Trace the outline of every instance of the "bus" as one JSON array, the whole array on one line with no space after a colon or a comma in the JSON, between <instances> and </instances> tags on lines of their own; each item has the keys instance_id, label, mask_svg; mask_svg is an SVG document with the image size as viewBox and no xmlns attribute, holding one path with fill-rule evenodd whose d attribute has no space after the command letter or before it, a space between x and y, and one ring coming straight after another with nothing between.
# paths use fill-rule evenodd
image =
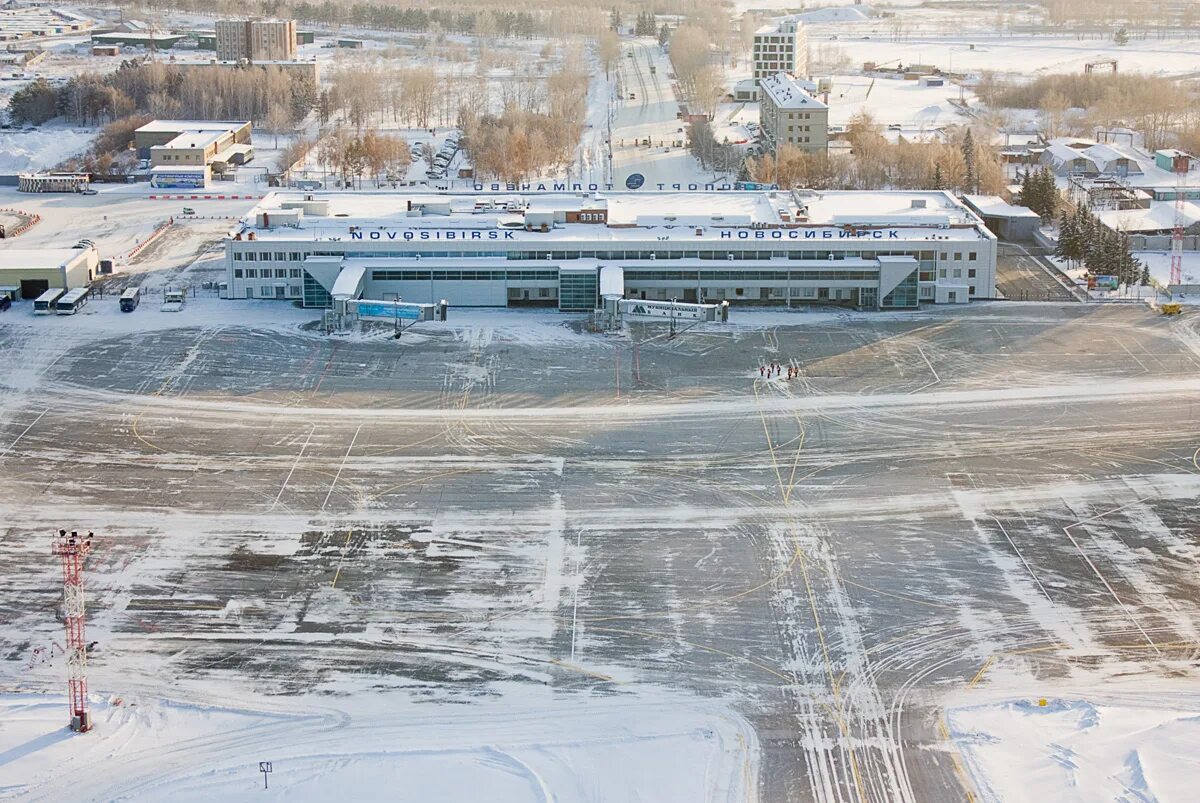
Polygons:
<instances>
[{"instance_id":1,"label":"bus","mask_svg":"<svg viewBox=\"0 0 1200 803\"><path fill-rule=\"evenodd\" d=\"M33 309L34 314L41 315L46 315L53 314L57 300L64 294L65 290L61 288L50 288L34 300Z\"/></svg>"},{"instance_id":2,"label":"bus","mask_svg":"<svg viewBox=\"0 0 1200 803\"><path fill-rule=\"evenodd\" d=\"M132 287L125 290L119 298L119 304L121 312L131 312L135 310L140 302L140 287Z\"/></svg>"},{"instance_id":3,"label":"bus","mask_svg":"<svg viewBox=\"0 0 1200 803\"><path fill-rule=\"evenodd\" d=\"M87 303L90 293L90 288L84 287L80 287L69 291L55 302L55 313L58 315L73 315Z\"/></svg>"}]
</instances>

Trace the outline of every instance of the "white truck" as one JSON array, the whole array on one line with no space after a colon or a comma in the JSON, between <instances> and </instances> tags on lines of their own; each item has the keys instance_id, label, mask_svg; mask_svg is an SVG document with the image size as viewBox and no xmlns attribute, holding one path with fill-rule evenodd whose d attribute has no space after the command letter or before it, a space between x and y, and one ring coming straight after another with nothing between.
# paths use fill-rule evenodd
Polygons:
<instances>
[{"instance_id":1,"label":"white truck","mask_svg":"<svg viewBox=\"0 0 1200 803\"><path fill-rule=\"evenodd\" d=\"M164 302L160 308L164 312L178 312L182 310L186 302L186 288L177 288L179 289L168 288L164 294Z\"/></svg>"}]
</instances>

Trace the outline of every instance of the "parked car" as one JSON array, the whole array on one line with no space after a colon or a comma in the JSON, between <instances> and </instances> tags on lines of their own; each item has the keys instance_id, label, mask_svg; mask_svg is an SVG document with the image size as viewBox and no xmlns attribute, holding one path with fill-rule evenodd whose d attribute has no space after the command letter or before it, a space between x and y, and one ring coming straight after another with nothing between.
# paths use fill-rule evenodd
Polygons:
<instances>
[{"instance_id":1,"label":"parked car","mask_svg":"<svg viewBox=\"0 0 1200 803\"><path fill-rule=\"evenodd\" d=\"M80 194L85 195L97 195L98 191L90 187L87 187L80 190Z\"/></svg>"},{"instance_id":2,"label":"parked car","mask_svg":"<svg viewBox=\"0 0 1200 803\"><path fill-rule=\"evenodd\" d=\"M12 305L12 301L9 295L5 294L0 296L0 312L6 311L10 309Z\"/></svg>"}]
</instances>

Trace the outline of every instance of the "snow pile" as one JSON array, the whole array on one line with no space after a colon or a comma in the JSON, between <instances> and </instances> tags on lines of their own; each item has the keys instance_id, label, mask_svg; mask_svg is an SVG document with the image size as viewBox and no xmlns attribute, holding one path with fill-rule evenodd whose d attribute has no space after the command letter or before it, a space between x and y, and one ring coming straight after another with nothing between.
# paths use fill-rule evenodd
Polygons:
<instances>
[{"instance_id":1,"label":"snow pile","mask_svg":"<svg viewBox=\"0 0 1200 803\"><path fill-rule=\"evenodd\" d=\"M1194 801L1200 781L1200 759L1192 748L1200 742L1200 713L1157 708L1095 704L1076 700L1053 700L1043 708L1034 701L1014 701L955 709L946 712L953 738L963 755L985 801L1056 801L1060 803L1107 800L1148 801Z\"/></svg>"},{"instance_id":2,"label":"snow pile","mask_svg":"<svg viewBox=\"0 0 1200 803\"><path fill-rule=\"evenodd\" d=\"M96 129L85 129L47 127L33 131L0 131L0 173L6 174L49 169L69 158L87 150L97 133Z\"/></svg>"},{"instance_id":3,"label":"snow pile","mask_svg":"<svg viewBox=\"0 0 1200 803\"><path fill-rule=\"evenodd\" d=\"M739 801L756 799L757 744L749 724L717 707L680 700L646 703L628 699L602 702L569 702L525 690L512 695L523 699L456 707L453 712L380 694L362 694L340 702L353 708L331 710L329 699L286 699L284 711L265 711L129 699L92 703L96 727L90 734L72 735L66 727L67 707L63 697L28 694L0 695L0 797L27 796L34 800L115 799L190 801L226 800L371 801L487 800L492 802L626 800L681 801ZM265 792L259 761L273 762Z\"/></svg>"}]
</instances>

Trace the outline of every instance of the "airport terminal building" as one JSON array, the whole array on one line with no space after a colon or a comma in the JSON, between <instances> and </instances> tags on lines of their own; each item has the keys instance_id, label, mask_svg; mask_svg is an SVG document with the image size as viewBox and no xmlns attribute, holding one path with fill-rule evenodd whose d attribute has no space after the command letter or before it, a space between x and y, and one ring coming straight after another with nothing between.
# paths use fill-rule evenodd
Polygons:
<instances>
[{"instance_id":1,"label":"airport terminal building","mask_svg":"<svg viewBox=\"0 0 1200 803\"><path fill-rule=\"evenodd\" d=\"M861 309L913 309L922 303L959 303L995 297L996 240L976 214L945 192L817 192L813 191L679 192L302 193L269 193L235 229L227 241L226 297L301 300L305 307L326 308L338 297L433 303L445 299L452 306L553 306L565 311L588 311L597 307L599 269L610 264L623 268L625 298L763 304L819 304Z\"/></svg>"}]
</instances>

